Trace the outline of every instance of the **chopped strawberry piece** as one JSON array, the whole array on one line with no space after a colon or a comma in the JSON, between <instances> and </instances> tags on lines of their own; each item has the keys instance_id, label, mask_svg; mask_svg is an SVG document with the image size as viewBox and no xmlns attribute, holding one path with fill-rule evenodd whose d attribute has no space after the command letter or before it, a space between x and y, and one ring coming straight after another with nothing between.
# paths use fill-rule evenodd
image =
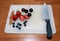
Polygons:
<instances>
[{"instance_id":1,"label":"chopped strawberry piece","mask_svg":"<svg viewBox=\"0 0 60 41\"><path fill-rule=\"evenodd\" d=\"M21 16L21 12L19 11L17 11L16 14L18 17Z\"/></svg>"},{"instance_id":2,"label":"chopped strawberry piece","mask_svg":"<svg viewBox=\"0 0 60 41\"><path fill-rule=\"evenodd\" d=\"M28 19L30 18L26 15L24 15L24 18Z\"/></svg>"},{"instance_id":3,"label":"chopped strawberry piece","mask_svg":"<svg viewBox=\"0 0 60 41\"><path fill-rule=\"evenodd\" d=\"M14 16L12 17L14 21L16 21L18 17L16 15L12 15Z\"/></svg>"},{"instance_id":4,"label":"chopped strawberry piece","mask_svg":"<svg viewBox=\"0 0 60 41\"><path fill-rule=\"evenodd\" d=\"M22 21L24 21L25 20L24 16L21 16L18 18Z\"/></svg>"}]
</instances>

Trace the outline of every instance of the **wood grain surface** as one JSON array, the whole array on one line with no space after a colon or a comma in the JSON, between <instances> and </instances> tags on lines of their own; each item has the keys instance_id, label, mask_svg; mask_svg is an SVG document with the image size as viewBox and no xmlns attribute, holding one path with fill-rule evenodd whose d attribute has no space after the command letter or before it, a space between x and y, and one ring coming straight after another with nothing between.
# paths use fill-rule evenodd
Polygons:
<instances>
[{"instance_id":1,"label":"wood grain surface","mask_svg":"<svg viewBox=\"0 0 60 41\"><path fill-rule=\"evenodd\" d=\"M60 41L60 38L59 40L60 36L60 0L0 0L0 41L56 41ZM54 19L56 27L56 32L57 32L54 36L53 34L53 38L50 40L47 39L46 36L47 35L42 35L36 34L38 35L34 34L8 34L4 33L5 26L7 17L8 16L8 12L10 7L10 5L15 4L15 5L20 4L18 5L23 4L42 4L46 2L47 4L51 4L52 6L54 17Z\"/></svg>"}]
</instances>

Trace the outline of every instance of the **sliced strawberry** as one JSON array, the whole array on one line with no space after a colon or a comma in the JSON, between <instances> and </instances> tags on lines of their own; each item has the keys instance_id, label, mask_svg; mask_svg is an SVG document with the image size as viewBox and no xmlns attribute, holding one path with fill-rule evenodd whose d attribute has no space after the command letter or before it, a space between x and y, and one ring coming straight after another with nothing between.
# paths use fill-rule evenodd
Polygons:
<instances>
[{"instance_id":1,"label":"sliced strawberry","mask_svg":"<svg viewBox=\"0 0 60 41\"><path fill-rule=\"evenodd\" d=\"M17 11L16 14L18 17L21 16L21 12L19 11Z\"/></svg>"},{"instance_id":2,"label":"sliced strawberry","mask_svg":"<svg viewBox=\"0 0 60 41\"><path fill-rule=\"evenodd\" d=\"M16 21L18 17L16 15L12 15L14 16L12 17L14 21Z\"/></svg>"},{"instance_id":3,"label":"sliced strawberry","mask_svg":"<svg viewBox=\"0 0 60 41\"><path fill-rule=\"evenodd\" d=\"M24 18L28 19L30 18L26 15L24 15Z\"/></svg>"},{"instance_id":4,"label":"sliced strawberry","mask_svg":"<svg viewBox=\"0 0 60 41\"><path fill-rule=\"evenodd\" d=\"M24 21L25 20L24 16L21 16L18 18L22 21Z\"/></svg>"}]
</instances>

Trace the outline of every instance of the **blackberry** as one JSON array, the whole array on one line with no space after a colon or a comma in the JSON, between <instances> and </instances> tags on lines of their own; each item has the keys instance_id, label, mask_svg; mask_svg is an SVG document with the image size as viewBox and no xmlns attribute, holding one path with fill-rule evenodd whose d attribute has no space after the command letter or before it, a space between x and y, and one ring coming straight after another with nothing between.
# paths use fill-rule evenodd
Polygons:
<instances>
[{"instance_id":1,"label":"blackberry","mask_svg":"<svg viewBox=\"0 0 60 41\"><path fill-rule=\"evenodd\" d=\"M33 9L31 8L28 10L31 12L33 12Z\"/></svg>"},{"instance_id":2,"label":"blackberry","mask_svg":"<svg viewBox=\"0 0 60 41\"><path fill-rule=\"evenodd\" d=\"M16 23L20 26L22 26L22 24L18 23Z\"/></svg>"},{"instance_id":3,"label":"blackberry","mask_svg":"<svg viewBox=\"0 0 60 41\"><path fill-rule=\"evenodd\" d=\"M25 13L28 13L28 11L29 10L25 9Z\"/></svg>"},{"instance_id":4,"label":"blackberry","mask_svg":"<svg viewBox=\"0 0 60 41\"><path fill-rule=\"evenodd\" d=\"M26 26L26 24L23 25Z\"/></svg>"},{"instance_id":5,"label":"blackberry","mask_svg":"<svg viewBox=\"0 0 60 41\"><path fill-rule=\"evenodd\" d=\"M15 23L13 21L12 25L14 29L15 27Z\"/></svg>"},{"instance_id":6,"label":"blackberry","mask_svg":"<svg viewBox=\"0 0 60 41\"><path fill-rule=\"evenodd\" d=\"M20 30L21 28L22 27L17 28Z\"/></svg>"},{"instance_id":7,"label":"blackberry","mask_svg":"<svg viewBox=\"0 0 60 41\"><path fill-rule=\"evenodd\" d=\"M26 14L28 15L29 18L31 15L31 13Z\"/></svg>"},{"instance_id":8,"label":"blackberry","mask_svg":"<svg viewBox=\"0 0 60 41\"><path fill-rule=\"evenodd\" d=\"M14 28L15 28L14 24L13 27Z\"/></svg>"},{"instance_id":9,"label":"blackberry","mask_svg":"<svg viewBox=\"0 0 60 41\"><path fill-rule=\"evenodd\" d=\"M16 25L16 28L18 28L18 25Z\"/></svg>"},{"instance_id":10,"label":"blackberry","mask_svg":"<svg viewBox=\"0 0 60 41\"><path fill-rule=\"evenodd\" d=\"M22 24L26 24L28 22L26 21Z\"/></svg>"},{"instance_id":11,"label":"blackberry","mask_svg":"<svg viewBox=\"0 0 60 41\"><path fill-rule=\"evenodd\" d=\"M12 24L15 25L14 21Z\"/></svg>"},{"instance_id":12,"label":"blackberry","mask_svg":"<svg viewBox=\"0 0 60 41\"><path fill-rule=\"evenodd\" d=\"M25 8L22 8L21 11L24 12L25 12Z\"/></svg>"}]
</instances>

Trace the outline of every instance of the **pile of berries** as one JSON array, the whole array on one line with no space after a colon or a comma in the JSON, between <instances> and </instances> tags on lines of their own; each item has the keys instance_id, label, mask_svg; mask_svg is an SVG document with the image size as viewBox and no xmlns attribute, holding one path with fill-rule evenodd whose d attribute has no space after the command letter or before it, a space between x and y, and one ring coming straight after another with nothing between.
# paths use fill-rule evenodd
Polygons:
<instances>
[{"instance_id":1,"label":"pile of berries","mask_svg":"<svg viewBox=\"0 0 60 41\"><path fill-rule=\"evenodd\" d=\"M24 21L25 19L29 19L31 15L31 13L28 13L28 10L24 8L22 8L21 11L27 13L27 15L21 15L21 12L19 11L16 12L16 15L12 15L14 16L12 17L14 21L16 21L18 17L21 21ZM33 9L31 8L30 7L29 12L33 12Z\"/></svg>"}]
</instances>

